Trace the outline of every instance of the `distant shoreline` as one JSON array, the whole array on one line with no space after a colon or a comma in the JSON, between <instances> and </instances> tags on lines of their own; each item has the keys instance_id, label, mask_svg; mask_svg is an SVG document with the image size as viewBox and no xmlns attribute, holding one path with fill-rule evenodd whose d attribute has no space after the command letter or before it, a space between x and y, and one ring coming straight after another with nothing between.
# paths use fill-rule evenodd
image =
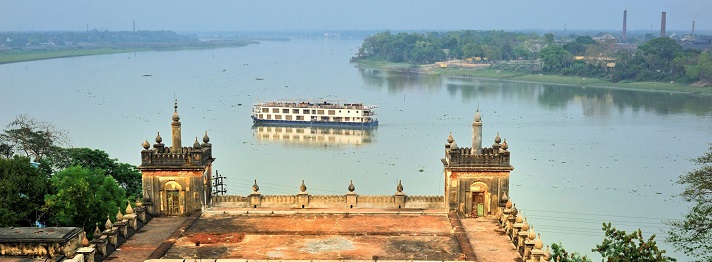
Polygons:
<instances>
[{"instance_id":1,"label":"distant shoreline","mask_svg":"<svg viewBox=\"0 0 712 262\"><path fill-rule=\"evenodd\" d=\"M97 45L84 47L74 47L39 49L30 50L24 49L20 49L4 50L0 51L0 64L6 64L50 59L74 57L113 54L133 52L156 51L167 51L217 48L245 46L251 44L259 44L259 42L250 40L244 40L240 41L222 41L200 42L177 42L138 44Z\"/></svg>"},{"instance_id":2,"label":"distant shoreline","mask_svg":"<svg viewBox=\"0 0 712 262\"><path fill-rule=\"evenodd\" d=\"M665 82L622 82L614 83L604 79L569 76L554 75L532 74L491 69L486 67L467 68L463 67L453 67L439 68L432 65L425 65L421 66L401 63L392 63L384 61L376 61L362 60L353 62L358 68L375 69L390 71L407 72L425 74L432 74L444 76L452 76L479 79L490 79L527 82L568 85L581 87L604 88L613 88L627 90L654 91L687 93L705 95L712 95L712 88Z\"/></svg>"}]
</instances>

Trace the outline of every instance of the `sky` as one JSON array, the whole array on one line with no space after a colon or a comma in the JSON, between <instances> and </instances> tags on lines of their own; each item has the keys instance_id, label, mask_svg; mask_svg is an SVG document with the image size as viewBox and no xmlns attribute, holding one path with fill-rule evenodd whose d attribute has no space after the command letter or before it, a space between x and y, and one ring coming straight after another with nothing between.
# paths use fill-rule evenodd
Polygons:
<instances>
[{"instance_id":1,"label":"sky","mask_svg":"<svg viewBox=\"0 0 712 262\"><path fill-rule=\"evenodd\" d=\"M132 30L132 21L136 23L137 30L171 30L179 32L333 30L459 30L463 29L482 30L524 30L528 29L571 30L621 30L623 10L628 10L628 30L660 30L661 12L667 11L667 30L691 30L692 20L696 20L696 30L712 30L712 0L512 0L498 1L466 0L408 0L365 0L351 1L329 0L217 0L213 1L117 0L0 0L0 31L49 31L54 30L83 31L87 28L113 31Z\"/></svg>"}]
</instances>

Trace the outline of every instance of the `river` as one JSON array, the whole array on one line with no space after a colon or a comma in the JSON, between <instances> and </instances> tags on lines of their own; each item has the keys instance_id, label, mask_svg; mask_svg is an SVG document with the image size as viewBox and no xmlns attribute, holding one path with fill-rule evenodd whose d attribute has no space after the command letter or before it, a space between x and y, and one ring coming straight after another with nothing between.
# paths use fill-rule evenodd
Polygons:
<instances>
[{"instance_id":1,"label":"river","mask_svg":"<svg viewBox=\"0 0 712 262\"><path fill-rule=\"evenodd\" d=\"M483 145L491 145L497 133L507 140L512 156L511 197L546 243L563 242L566 249L597 257L589 251L603 239L601 222L610 221L618 228L629 230L641 228L645 236L657 233L660 246L684 261L684 256L662 241L667 229L662 220L682 217L689 205L676 196L683 188L675 183L679 175L696 168L690 160L705 153L712 139L712 97L678 93L654 92L434 76L358 69L348 62L361 43L360 39L319 38L269 42L243 47L218 49L130 53L57 59L0 65L0 123L7 124L19 114L25 114L68 131L72 146L101 149L123 162L139 165L142 141L153 143L157 131L170 144L170 124L175 96L182 124L183 145L190 145L207 131L216 157L214 169L225 177L229 194L248 194L255 178L263 194L296 194L303 179L310 194L345 194L352 179L358 194L390 195L396 192L397 181L402 179L405 193L411 195L441 195L443 189L442 162L446 140L450 132L461 147L471 144L471 123L477 108L483 114ZM322 142L308 143L284 139L284 130L253 128L250 116L251 104L273 99L325 99L378 105L380 126L372 131L343 133Z\"/></svg>"}]
</instances>

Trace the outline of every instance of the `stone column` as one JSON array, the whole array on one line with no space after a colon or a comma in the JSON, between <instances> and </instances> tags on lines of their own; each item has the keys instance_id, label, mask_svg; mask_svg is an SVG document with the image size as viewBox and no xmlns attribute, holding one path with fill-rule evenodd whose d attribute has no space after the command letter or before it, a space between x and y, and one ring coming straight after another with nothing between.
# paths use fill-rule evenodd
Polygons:
<instances>
[{"instance_id":1,"label":"stone column","mask_svg":"<svg viewBox=\"0 0 712 262\"><path fill-rule=\"evenodd\" d=\"M352 180L349 185L348 190L349 191L346 195L346 206L350 208L352 208L356 206L357 204L357 194L353 191L355 191L355 185L354 187Z\"/></svg>"},{"instance_id":2,"label":"stone column","mask_svg":"<svg viewBox=\"0 0 712 262\"><path fill-rule=\"evenodd\" d=\"M405 208L405 198L406 196L404 192L403 194L403 187L400 179L399 182L397 186L397 191L394 196L395 204L396 207L399 208Z\"/></svg>"},{"instance_id":3,"label":"stone column","mask_svg":"<svg viewBox=\"0 0 712 262\"><path fill-rule=\"evenodd\" d=\"M249 196L249 205L254 208L260 207L261 205L261 194L259 191L259 187L256 182L256 178L255 181L252 187L252 192Z\"/></svg>"},{"instance_id":4,"label":"stone column","mask_svg":"<svg viewBox=\"0 0 712 262\"><path fill-rule=\"evenodd\" d=\"M301 185L300 187L300 191L297 195L297 199L298 205L302 208L308 207L309 203L309 194L306 192L307 188L305 185L304 180L303 180Z\"/></svg>"}]
</instances>

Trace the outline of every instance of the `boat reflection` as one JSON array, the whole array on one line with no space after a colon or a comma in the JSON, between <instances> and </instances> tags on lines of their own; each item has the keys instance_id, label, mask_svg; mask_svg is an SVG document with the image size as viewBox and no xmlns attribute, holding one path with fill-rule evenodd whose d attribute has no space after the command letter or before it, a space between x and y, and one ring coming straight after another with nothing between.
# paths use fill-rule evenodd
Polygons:
<instances>
[{"instance_id":1,"label":"boat reflection","mask_svg":"<svg viewBox=\"0 0 712 262\"><path fill-rule=\"evenodd\" d=\"M264 125L256 124L252 126L253 130L253 137L260 142L275 142L289 144L293 144L324 147L325 146L362 146L370 143L374 140L377 127L334 127L312 126L293 126L271 125Z\"/></svg>"}]
</instances>

